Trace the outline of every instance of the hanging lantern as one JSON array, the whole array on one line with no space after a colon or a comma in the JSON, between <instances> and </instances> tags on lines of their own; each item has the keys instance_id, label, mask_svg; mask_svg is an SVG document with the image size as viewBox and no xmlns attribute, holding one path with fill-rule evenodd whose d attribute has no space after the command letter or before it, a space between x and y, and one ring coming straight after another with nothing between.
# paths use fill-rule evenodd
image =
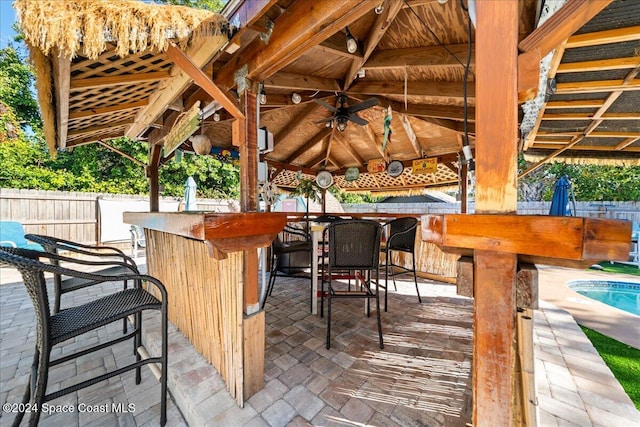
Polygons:
<instances>
[{"instance_id":1,"label":"hanging lantern","mask_svg":"<svg viewBox=\"0 0 640 427\"><path fill-rule=\"evenodd\" d=\"M189 139L196 154L201 155L205 155L210 153L212 146L210 139L206 135L201 134L201 135L192 136Z\"/></svg>"}]
</instances>

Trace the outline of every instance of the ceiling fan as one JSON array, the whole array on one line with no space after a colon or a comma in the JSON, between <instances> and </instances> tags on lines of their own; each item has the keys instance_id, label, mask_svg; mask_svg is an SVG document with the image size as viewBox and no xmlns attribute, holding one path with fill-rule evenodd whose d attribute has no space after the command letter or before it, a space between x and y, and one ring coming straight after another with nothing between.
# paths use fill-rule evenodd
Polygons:
<instances>
[{"instance_id":1,"label":"ceiling fan","mask_svg":"<svg viewBox=\"0 0 640 427\"><path fill-rule=\"evenodd\" d=\"M320 99L312 99L318 104L335 114L332 116L315 123L327 123L327 126L334 121L336 126L339 131L343 131L347 128L348 120L363 126L368 124L368 121L356 115L355 113L380 104L377 98L371 98L356 104L348 106L345 105L348 98L346 94L342 93L338 95L339 108L332 106Z\"/></svg>"}]
</instances>

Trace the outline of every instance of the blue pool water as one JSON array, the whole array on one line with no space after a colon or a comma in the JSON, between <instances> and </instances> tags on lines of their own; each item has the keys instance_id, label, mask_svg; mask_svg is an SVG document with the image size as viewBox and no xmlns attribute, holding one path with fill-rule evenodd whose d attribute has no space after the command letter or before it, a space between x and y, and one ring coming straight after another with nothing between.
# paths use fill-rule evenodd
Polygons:
<instances>
[{"instance_id":1,"label":"blue pool water","mask_svg":"<svg viewBox=\"0 0 640 427\"><path fill-rule=\"evenodd\" d=\"M609 281L579 280L567 282L567 286L578 293L587 297L636 315L640 316L640 283L629 282Z\"/></svg>"}]
</instances>

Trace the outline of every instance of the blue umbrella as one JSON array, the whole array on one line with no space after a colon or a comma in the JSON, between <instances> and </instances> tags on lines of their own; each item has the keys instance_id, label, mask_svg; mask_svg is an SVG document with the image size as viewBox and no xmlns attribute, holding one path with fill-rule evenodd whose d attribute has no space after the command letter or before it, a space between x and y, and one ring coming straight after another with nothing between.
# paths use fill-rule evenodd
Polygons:
<instances>
[{"instance_id":1,"label":"blue umbrella","mask_svg":"<svg viewBox=\"0 0 640 427\"><path fill-rule=\"evenodd\" d=\"M572 191L570 182L565 176L561 176L555 184L553 196L549 214L555 216L571 216L571 212L569 204L570 200L569 195Z\"/></svg>"},{"instance_id":2,"label":"blue umbrella","mask_svg":"<svg viewBox=\"0 0 640 427\"><path fill-rule=\"evenodd\" d=\"M187 180L185 185L184 202L184 211L196 211L196 193L197 185L194 179L190 175Z\"/></svg>"}]
</instances>

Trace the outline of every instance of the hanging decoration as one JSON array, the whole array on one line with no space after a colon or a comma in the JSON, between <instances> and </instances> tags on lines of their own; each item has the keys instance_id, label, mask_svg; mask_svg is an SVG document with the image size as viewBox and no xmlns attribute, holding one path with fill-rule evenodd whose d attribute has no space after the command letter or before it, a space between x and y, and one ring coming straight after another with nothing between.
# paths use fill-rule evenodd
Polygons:
<instances>
[{"instance_id":1,"label":"hanging decoration","mask_svg":"<svg viewBox=\"0 0 640 427\"><path fill-rule=\"evenodd\" d=\"M382 146L383 153L385 149L387 144L390 140L392 132L391 125L392 115L392 111L391 106L388 106L387 113L387 114L384 119L384 134Z\"/></svg>"}]
</instances>

